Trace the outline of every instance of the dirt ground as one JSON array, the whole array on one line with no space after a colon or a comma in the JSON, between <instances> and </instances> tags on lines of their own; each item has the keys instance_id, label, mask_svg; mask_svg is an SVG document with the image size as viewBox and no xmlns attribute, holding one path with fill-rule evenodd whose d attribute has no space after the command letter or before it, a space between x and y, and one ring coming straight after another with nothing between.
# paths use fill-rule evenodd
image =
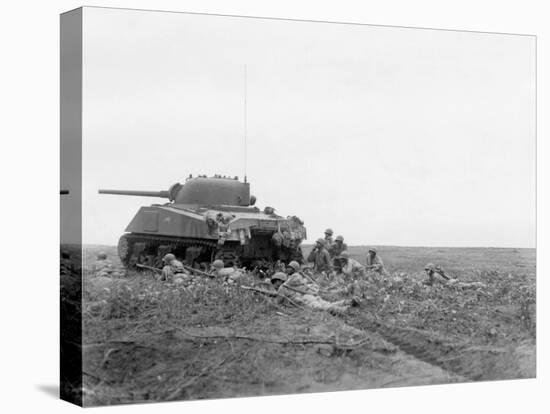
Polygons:
<instances>
[{"instance_id":1,"label":"dirt ground","mask_svg":"<svg viewBox=\"0 0 550 414\"><path fill-rule=\"evenodd\" d=\"M83 329L84 404L88 406L137 402L233 397L375 388L534 377L536 332L535 303L535 251L531 249L482 249L379 247L379 252L390 272L385 278L372 274L361 290L361 305L335 317L325 312L296 308L263 295L243 289L240 285L250 286L259 282L248 275L240 283L229 285L200 277L183 285L173 285L155 281L151 273L127 273L120 265L114 247L89 246L84 250ZM437 282L432 286L425 286L423 267L428 262L441 265L458 283ZM367 247L349 247L350 255L364 263ZM95 259L100 250L109 254L106 262Z\"/></svg>"}]
</instances>

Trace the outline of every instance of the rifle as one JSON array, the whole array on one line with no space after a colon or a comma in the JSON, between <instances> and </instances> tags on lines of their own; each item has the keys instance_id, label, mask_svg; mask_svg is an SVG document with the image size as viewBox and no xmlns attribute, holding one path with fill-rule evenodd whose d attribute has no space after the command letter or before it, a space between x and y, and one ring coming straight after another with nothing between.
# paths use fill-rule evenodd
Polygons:
<instances>
[{"instance_id":1,"label":"rifle","mask_svg":"<svg viewBox=\"0 0 550 414\"><path fill-rule=\"evenodd\" d=\"M136 266L136 267L144 269L153 271L156 274L152 277L156 280L160 280L160 277L161 277L162 277L162 270L157 268L141 264L137 263ZM161 276L157 276L155 275L161 275Z\"/></svg>"},{"instance_id":2,"label":"rifle","mask_svg":"<svg viewBox=\"0 0 550 414\"><path fill-rule=\"evenodd\" d=\"M264 289L249 286L245 286L241 285L240 287L243 289L252 291L264 294L265 295L272 297L276 297L280 295L275 291L272 291Z\"/></svg>"},{"instance_id":3,"label":"rifle","mask_svg":"<svg viewBox=\"0 0 550 414\"><path fill-rule=\"evenodd\" d=\"M440 266L436 266L434 270L435 273L437 273L443 277L444 279L449 280L451 279L446 275L444 271Z\"/></svg>"},{"instance_id":4,"label":"rifle","mask_svg":"<svg viewBox=\"0 0 550 414\"><path fill-rule=\"evenodd\" d=\"M295 302L287 296L281 293L253 287L240 285L240 288L252 291L263 294L267 296L274 297L280 297L287 301L294 306L301 309L304 307Z\"/></svg>"},{"instance_id":5,"label":"rifle","mask_svg":"<svg viewBox=\"0 0 550 414\"><path fill-rule=\"evenodd\" d=\"M136 264L136 267L145 269L154 271L160 273L162 273L162 270L157 268L141 264L137 263L139 264Z\"/></svg>"},{"instance_id":6,"label":"rifle","mask_svg":"<svg viewBox=\"0 0 550 414\"><path fill-rule=\"evenodd\" d=\"M305 291L289 286L285 284L281 286L291 291L298 293L302 295L314 295L314 293L312 293ZM318 289L321 291L324 291L320 289Z\"/></svg>"},{"instance_id":7,"label":"rifle","mask_svg":"<svg viewBox=\"0 0 550 414\"><path fill-rule=\"evenodd\" d=\"M314 283L315 285L319 286L319 284L312 276L309 272L312 269L310 268L306 268L300 273L302 274L308 279Z\"/></svg>"},{"instance_id":8,"label":"rifle","mask_svg":"<svg viewBox=\"0 0 550 414\"><path fill-rule=\"evenodd\" d=\"M194 268L190 266L183 264L184 269L186 269L199 275L211 278L215 278L215 275L210 274Z\"/></svg>"}]
</instances>

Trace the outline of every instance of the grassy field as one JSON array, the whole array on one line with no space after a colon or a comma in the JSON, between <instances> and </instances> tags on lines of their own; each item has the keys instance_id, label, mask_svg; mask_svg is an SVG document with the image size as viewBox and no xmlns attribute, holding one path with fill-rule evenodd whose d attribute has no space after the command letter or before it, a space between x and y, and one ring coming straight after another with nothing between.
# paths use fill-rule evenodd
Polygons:
<instances>
[{"instance_id":1,"label":"grassy field","mask_svg":"<svg viewBox=\"0 0 550 414\"><path fill-rule=\"evenodd\" d=\"M377 247L378 253L389 270L393 272L422 273L425 265L430 262L441 266L452 274L460 278L469 277L480 271L496 271L501 272L535 274L535 249L519 248L459 248L437 247L413 247L381 246ZM348 249L350 256L364 264L369 246L350 246ZM312 246L304 246L304 254L308 254Z\"/></svg>"},{"instance_id":2,"label":"grassy field","mask_svg":"<svg viewBox=\"0 0 550 414\"><path fill-rule=\"evenodd\" d=\"M86 405L296 393L531 377L535 376L535 251L531 249L493 249L377 247L390 273L386 278L373 275L361 288L362 305L340 316L290 306L277 300L242 289L239 284L229 285L207 279L197 279L185 286L156 282L150 273L125 273L118 262L115 247L93 246L85 249L85 276L83 285L84 401ZM443 283L425 287L423 267L428 261L440 265L461 282L481 282L471 289ZM112 264L110 274L99 273L95 258L98 251L106 251ZM350 247L351 256L364 263L367 247ZM259 282L248 274L241 283L248 286Z\"/></svg>"}]
</instances>

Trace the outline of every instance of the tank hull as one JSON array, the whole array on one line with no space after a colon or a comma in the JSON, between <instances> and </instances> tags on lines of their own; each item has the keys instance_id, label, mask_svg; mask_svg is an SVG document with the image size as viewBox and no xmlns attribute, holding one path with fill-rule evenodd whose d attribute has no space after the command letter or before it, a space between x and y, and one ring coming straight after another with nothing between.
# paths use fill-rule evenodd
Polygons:
<instances>
[{"instance_id":1,"label":"tank hull","mask_svg":"<svg viewBox=\"0 0 550 414\"><path fill-rule=\"evenodd\" d=\"M119 255L123 263L128 267L134 267L137 263L157 267L162 267L162 257L168 253L173 253L187 264L198 268L205 267L215 259L222 259L227 266L235 265L251 267L276 261L302 260L299 244L306 237L305 230L300 221L294 218L284 218L275 214L262 212L255 207L182 205L171 203L164 205L154 205L140 208L126 229L126 234L122 236L119 242ZM275 233L282 237L274 237Z\"/></svg>"}]
</instances>

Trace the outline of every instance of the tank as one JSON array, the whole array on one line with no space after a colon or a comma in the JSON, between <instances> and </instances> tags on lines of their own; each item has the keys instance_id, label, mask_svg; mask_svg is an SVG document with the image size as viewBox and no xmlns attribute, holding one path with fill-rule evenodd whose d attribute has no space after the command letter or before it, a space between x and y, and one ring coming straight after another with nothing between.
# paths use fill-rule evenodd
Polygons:
<instances>
[{"instance_id":1,"label":"tank","mask_svg":"<svg viewBox=\"0 0 550 414\"><path fill-rule=\"evenodd\" d=\"M286 263L291 260L303 261L301 243L307 236L303 221L295 216L284 217L276 214L274 207L266 207L262 210L255 206L255 197L250 195L250 186L248 182L242 182L236 177L215 176L211 177L202 176L194 177L190 175L183 184L177 183L164 191L99 190L99 194L165 198L169 202L141 207L126 228L118 243L118 254L123 264L128 268L135 268L137 263L160 268L164 254L172 253L189 265L197 268L204 267L213 260L220 259L228 266L262 267L279 260Z\"/></svg>"}]
</instances>

